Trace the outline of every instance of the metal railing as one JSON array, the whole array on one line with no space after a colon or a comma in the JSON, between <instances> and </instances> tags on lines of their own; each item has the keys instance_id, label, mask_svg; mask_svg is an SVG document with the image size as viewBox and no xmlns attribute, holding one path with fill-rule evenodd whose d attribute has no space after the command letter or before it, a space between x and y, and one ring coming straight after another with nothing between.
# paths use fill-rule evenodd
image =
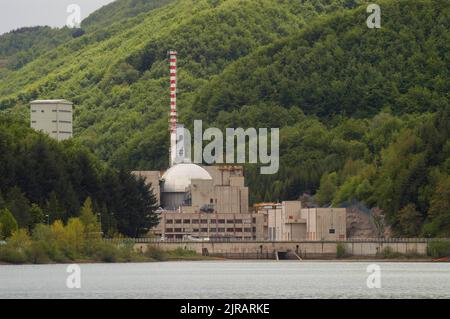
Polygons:
<instances>
[{"instance_id":1,"label":"metal railing","mask_svg":"<svg viewBox=\"0 0 450 319\"><path fill-rule=\"evenodd\" d=\"M109 242L120 243L130 241L136 243L278 243L284 242L285 243L334 243L338 242L347 243L374 242L372 243L427 243L434 240L450 241L450 238L353 238L333 240L292 240L288 241L284 240L256 240L233 238L234 239L224 238L211 238L208 240L199 240L177 239L166 239L162 240L158 238L143 237L141 238L105 238L104 240Z\"/></svg>"}]
</instances>

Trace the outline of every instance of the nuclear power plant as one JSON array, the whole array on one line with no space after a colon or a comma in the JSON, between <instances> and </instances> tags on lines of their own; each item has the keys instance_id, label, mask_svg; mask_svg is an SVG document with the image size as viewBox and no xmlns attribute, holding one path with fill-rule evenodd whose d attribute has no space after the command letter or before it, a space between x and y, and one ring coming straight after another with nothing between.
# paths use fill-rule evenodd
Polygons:
<instances>
[{"instance_id":1,"label":"nuclear power plant","mask_svg":"<svg viewBox=\"0 0 450 319\"><path fill-rule=\"evenodd\" d=\"M133 171L135 175L145 178L146 184L150 184L159 204L160 224L149 232L153 235L164 240L271 240L275 241L304 240L333 240L346 238L346 230L345 209L335 208L324 208L313 210L303 210L300 201L286 201L281 203L257 204L253 207L249 208L249 190L245 183L244 170L242 166L226 165L203 166L192 163L184 147L183 125L178 123L177 110L177 51L169 51L170 89L169 134L170 141L169 156L169 168L165 171Z\"/></svg>"}]
</instances>

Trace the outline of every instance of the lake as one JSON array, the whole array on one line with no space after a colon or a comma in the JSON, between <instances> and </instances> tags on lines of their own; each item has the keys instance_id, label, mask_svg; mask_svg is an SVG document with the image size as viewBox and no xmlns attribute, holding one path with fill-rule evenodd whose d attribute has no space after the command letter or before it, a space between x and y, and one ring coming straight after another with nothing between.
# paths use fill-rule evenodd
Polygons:
<instances>
[{"instance_id":1,"label":"lake","mask_svg":"<svg viewBox=\"0 0 450 319\"><path fill-rule=\"evenodd\" d=\"M450 263L376 262L379 267L381 288L369 289L366 282L371 273L366 272L369 262L289 261L182 261L176 262L93 264L81 264L81 288L68 289L66 285L66 279L70 274L66 271L68 265L0 265L0 298L184 298L188 299L201 298L450 298Z\"/></svg>"}]
</instances>

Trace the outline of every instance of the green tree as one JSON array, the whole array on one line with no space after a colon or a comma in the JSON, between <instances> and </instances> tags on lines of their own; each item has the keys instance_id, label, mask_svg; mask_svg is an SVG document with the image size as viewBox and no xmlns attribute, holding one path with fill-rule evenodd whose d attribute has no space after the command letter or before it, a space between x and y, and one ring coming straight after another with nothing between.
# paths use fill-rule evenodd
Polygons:
<instances>
[{"instance_id":1,"label":"green tree","mask_svg":"<svg viewBox=\"0 0 450 319\"><path fill-rule=\"evenodd\" d=\"M7 206L13 215L17 222L20 228L25 228L29 226L30 220L30 211L29 213L30 208L29 201L22 192L20 188L16 186L16 187L11 188L7 195Z\"/></svg>"},{"instance_id":2,"label":"green tree","mask_svg":"<svg viewBox=\"0 0 450 319\"><path fill-rule=\"evenodd\" d=\"M3 239L10 237L13 233L14 232L18 230L18 224L11 212L7 209L3 209L1 210L0 211L0 237Z\"/></svg>"},{"instance_id":3,"label":"green tree","mask_svg":"<svg viewBox=\"0 0 450 319\"><path fill-rule=\"evenodd\" d=\"M331 203L335 195L337 188L337 176L336 171L332 173L323 175L320 181L320 186L318 191L316 195L316 199L320 205L323 205Z\"/></svg>"},{"instance_id":4,"label":"green tree","mask_svg":"<svg viewBox=\"0 0 450 319\"><path fill-rule=\"evenodd\" d=\"M86 231L89 236L98 236L101 232L100 224L99 223L97 214L93 211L93 206L91 197L87 197L82 207L81 208L80 217L79 217L81 222L84 226Z\"/></svg>"},{"instance_id":5,"label":"green tree","mask_svg":"<svg viewBox=\"0 0 450 319\"><path fill-rule=\"evenodd\" d=\"M428 237L450 237L450 177L446 175L446 177L439 181L433 194L430 203L430 207L428 213L429 217L429 221L424 227L423 234Z\"/></svg>"},{"instance_id":6,"label":"green tree","mask_svg":"<svg viewBox=\"0 0 450 319\"><path fill-rule=\"evenodd\" d=\"M406 237L418 237L422 226L423 219L421 214L416 210L416 206L411 203L401 209L398 213L399 228L397 229L400 231L399 235Z\"/></svg>"},{"instance_id":7,"label":"green tree","mask_svg":"<svg viewBox=\"0 0 450 319\"><path fill-rule=\"evenodd\" d=\"M31 230L32 230L36 224L42 223L45 222L45 215L42 209L36 204L32 204L29 212L30 214L30 222L28 227L30 231Z\"/></svg>"}]
</instances>

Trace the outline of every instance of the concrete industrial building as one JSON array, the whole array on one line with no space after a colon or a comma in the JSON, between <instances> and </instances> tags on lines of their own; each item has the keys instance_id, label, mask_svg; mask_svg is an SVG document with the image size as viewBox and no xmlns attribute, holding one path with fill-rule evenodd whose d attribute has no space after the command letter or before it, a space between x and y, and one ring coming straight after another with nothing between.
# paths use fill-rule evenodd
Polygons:
<instances>
[{"instance_id":1,"label":"concrete industrial building","mask_svg":"<svg viewBox=\"0 0 450 319\"><path fill-rule=\"evenodd\" d=\"M51 137L59 141L65 140L70 138L73 136L72 109L73 104L66 100L35 100L30 103L31 128L46 133Z\"/></svg>"},{"instance_id":2,"label":"concrete industrial building","mask_svg":"<svg viewBox=\"0 0 450 319\"><path fill-rule=\"evenodd\" d=\"M177 94L177 51L169 51L170 75L170 99L169 130L170 134L169 167L166 171L135 171L134 174L144 178L147 184L151 184L159 205L160 221L158 226L151 230L151 234L166 239L217 240L265 240L280 241L345 239L345 209L302 209L300 201L289 201L271 205L259 204L253 210L249 210L249 191L245 184L243 167L231 165L201 166L191 162L187 151L183 126L177 122L176 98Z\"/></svg>"},{"instance_id":3,"label":"concrete industrial building","mask_svg":"<svg viewBox=\"0 0 450 319\"><path fill-rule=\"evenodd\" d=\"M281 203L264 203L255 205L255 211L264 216L263 232L265 240L278 241L322 240L346 240L346 208L301 208L301 201L285 201Z\"/></svg>"},{"instance_id":4,"label":"concrete industrial building","mask_svg":"<svg viewBox=\"0 0 450 319\"><path fill-rule=\"evenodd\" d=\"M135 175L145 178L146 182L150 183L160 205L161 219L159 225L151 231L154 235L172 239L181 239L190 236L202 238L239 239L254 240L263 238L262 220L263 216L249 211L248 200L248 189L245 185L242 166L201 166L189 163L180 163L173 166L163 173L156 171L134 171Z\"/></svg>"},{"instance_id":5,"label":"concrete industrial building","mask_svg":"<svg viewBox=\"0 0 450 319\"><path fill-rule=\"evenodd\" d=\"M150 183L160 206L160 224L150 232L155 235L170 239L182 239L187 237L198 238L243 239L249 240L262 238L262 226L258 232L256 225L262 225L256 221L263 217L249 212L248 189L245 185L244 179L243 168L239 166L202 166L192 163L185 151L183 126L177 122L177 51L169 51L170 87L170 99L169 130L170 134L169 167L165 172L155 171L134 171L135 175L145 178L146 183Z\"/></svg>"}]
</instances>

